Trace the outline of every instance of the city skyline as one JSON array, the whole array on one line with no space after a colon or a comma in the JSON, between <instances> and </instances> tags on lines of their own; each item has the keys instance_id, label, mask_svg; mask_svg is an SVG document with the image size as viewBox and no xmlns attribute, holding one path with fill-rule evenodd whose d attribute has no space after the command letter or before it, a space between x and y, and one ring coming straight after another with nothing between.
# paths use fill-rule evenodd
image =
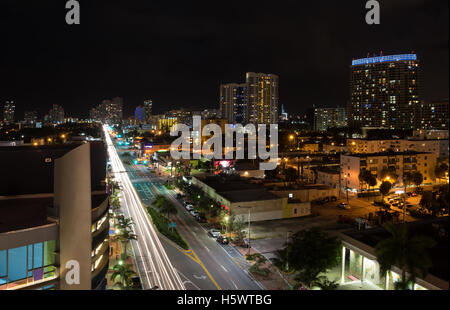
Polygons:
<instances>
[{"instance_id":1,"label":"city skyline","mask_svg":"<svg viewBox=\"0 0 450 310\"><path fill-rule=\"evenodd\" d=\"M265 14L266 2L261 2L261 8L253 8L251 2L240 4L230 3L229 7L215 13L207 4L181 4L170 10L162 4L147 4L137 1L131 6L124 3L106 5L82 3L82 22L77 28L66 25L64 21L64 6L53 2L26 5L28 12L37 12L31 16L21 9L25 4L6 1L2 6L2 12L9 12L1 21L15 27L15 31L0 30L6 43L2 52L1 63L4 73L1 78L0 102L14 101L16 106L15 117L21 119L26 110L35 110L43 116L54 103L63 106L68 115L87 119L90 109L100 104L105 98L124 97L124 117L133 116L135 107L152 97L154 114L186 106L202 110L208 108L218 108L220 84L240 82L245 72L263 72L278 75L280 79L279 102L289 114L303 113L313 104L317 107L345 106L349 100L349 74L352 60L381 53L388 55L415 52L421 61L424 77L422 99L431 101L448 98L448 9L448 2L399 1L381 4L382 23L376 26L366 25L364 18L365 9L363 3L328 4L325 11L316 4L282 4ZM33 49L33 54L27 54L28 49L20 38L24 38ZM33 24L36 30L32 36L25 31ZM262 53L260 47L268 44Z\"/></svg>"}]
</instances>

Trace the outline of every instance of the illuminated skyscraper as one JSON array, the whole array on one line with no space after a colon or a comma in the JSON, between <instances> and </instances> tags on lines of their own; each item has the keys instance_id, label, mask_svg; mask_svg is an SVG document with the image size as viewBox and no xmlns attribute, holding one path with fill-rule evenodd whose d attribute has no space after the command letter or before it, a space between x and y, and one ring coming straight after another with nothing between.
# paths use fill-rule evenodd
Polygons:
<instances>
[{"instance_id":1,"label":"illuminated skyscraper","mask_svg":"<svg viewBox=\"0 0 450 310\"><path fill-rule=\"evenodd\" d=\"M14 123L15 107L14 101L6 101L3 111L3 119L5 123Z\"/></svg>"},{"instance_id":2,"label":"illuminated skyscraper","mask_svg":"<svg viewBox=\"0 0 450 310\"><path fill-rule=\"evenodd\" d=\"M403 54L396 55L373 57L353 60L350 69L350 103L348 109L348 122L356 126L367 127L377 127L393 129L413 129L415 121L415 109L420 100L420 71L419 62L416 54Z\"/></svg>"},{"instance_id":3,"label":"illuminated skyscraper","mask_svg":"<svg viewBox=\"0 0 450 310\"><path fill-rule=\"evenodd\" d=\"M37 112L35 111L25 111L24 116L24 124L27 126L33 127L36 125L37 119Z\"/></svg>"},{"instance_id":4,"label":"illuminated skyscraper","mask_svg":"<svg viewBox=\"0 0 450 310\"><path fill-rule=\"evenodd\" d=\"M231 83L229 84L224 84L220 85L220 109L222 118L227 119L228 123L232 124L236 123L245 124L248 122L247 113L247 109L246 84L241 84Z\"/></svg>"},{"instance_id":5,"label":"illuminated skyscraper","mask_svg":"<svg viewBox=\"0 0 450 310\"><path fill-rule=\"evenodd\" d=\"M278 123L278 103L279 99L278 95L279 83L279 79L277 75L271 74L249 72L246 74L247 94L247 108L248 122L255 124L274 124Z\"/></svg>"},{"instance_id":6,"label":"illuminated skyscraper","mask_svg":"<svg viewBox=\"0 0 450 310\"><path fill-rule=\"evenodd\" d=\"M312 129L316 131L325 131L329 128L345 127L347 124L346 109L337 107L338 108L314 108L313 116Z\"/></svg>"},{"instance_id":7,"label":"illuminated skyscraper","mask_svg":"<svg viewBox=\"0 0 450 310\"><path fill-rule=\"evenodd\" d=\"M151 123L152 109L152 100L144 100L143 109L143 117L146 124L150 124Z\"/></svg>"}]
</instances>

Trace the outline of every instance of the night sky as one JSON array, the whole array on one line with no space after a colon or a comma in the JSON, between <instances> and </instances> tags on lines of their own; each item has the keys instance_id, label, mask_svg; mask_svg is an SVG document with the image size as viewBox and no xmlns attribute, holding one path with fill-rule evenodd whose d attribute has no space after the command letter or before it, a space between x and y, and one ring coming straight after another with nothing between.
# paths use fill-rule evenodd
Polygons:
<instances>
[{"instance_id":1,"label":"night sky","mask_svg":"<svg viewBox=\"0 0 450 310\"><path fill-rule=\"evenodd\" d=\"M245 82L245 72L251 71L278 74L280 78L280 101L290 113L304 112L309 106L344 106L349 98L348 81L350 60L382 51L383 55L416 52L421 60L424 78L422 99L430 100L448 98L449 68L449 0L381 0L381 25L369 25L365 23L365 1L299 1L249 1L175 1L129 0L125 1L81 0L81 25L66 25L65 20L65 0L0 0L0 106L7 100L16 100L16 119L22 120L24 110L38 110L40 118L54 103L62 105L68 114L77 117L87 117L90 108L100 103L102 99L120 96L124 98L124 113L126 117L146 98L152 98L155 114L176 107L218 108L220 83Z\"/></svg>"}]
</instances>

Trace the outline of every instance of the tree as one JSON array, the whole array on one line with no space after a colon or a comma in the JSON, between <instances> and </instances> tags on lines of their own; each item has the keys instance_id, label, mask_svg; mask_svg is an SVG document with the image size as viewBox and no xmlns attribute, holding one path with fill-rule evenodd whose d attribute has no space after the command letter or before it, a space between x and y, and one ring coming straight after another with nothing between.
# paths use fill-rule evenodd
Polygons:
<instances>
[{"instance_id":1,"label":"tree","mask_svg":"<svg viewBox=\"0 0 450 310\"><path fill-rule=\"evenodd\" d=\"M386 274L394 265L402 270L401 281L396 285L396 289L407 289L410 282L414 282L419 270L424 278L432 264L431 259L427 250L435 246L436 242L432 239L426 236L414 235L416 236L409 236L406 224L399 224L395 225L388 222L383 226L392 236L380 241L375 247L378 263L379 261L381 273ZM407 279L407 273L410 273Z\"/></svg>"},{"instance_id":2,"label":"tree","mask_svg":"<svg viewBox=\"0 0 450 310\"><path fill-rule=\"evenodd\" d=\"M371 175L368 179L368 182L369 190L375 186L376 186L377 182L377 181L376 177L372 174Z\"/></svg>"},{"instance_id":3,"label":"tree","mask_svg":"<svg viewBox=\"0 0 450 310\"><path fill-rule=\"evenodd\" d=\"M120 230L117 236L115 237L122 243L124 247L124 251L122 255L124 257L128 256L127 255L127 251L129 242L132 240L137 240L137 235L134 234L131 230L127 229L120 229Z\"/></svg>"},{"instance_id":4,"label":"tree","mask_svg":"<svg viewBox=\"0 0 450 310\"><path fill-rule=\"evenodd\" d=\"M325 232L316 227L309 230L305 230L299 231L292 235L291 240L287 243L285 248L277 252L277 258L274 263L279 267L285 266L287 261L290 268L296 272L295 280L310 288L320 281L320 274L337 265L339 261L341 247L340 243L335 237L331 237Z\"/></svg>"},{"instance_id":5,"label":"tree","mask_svg":"<svg viewBox=\"0 0 450 310\"><path fill-rule=\"evenodd\" d=\"M177 214L177 209L175 205L163 195L157 195L152 202L152 205L156 208L157 208L161 213L166 214L167 219L171 215Z\"/></svg>"},{"instance_id":6,"label":"tree","mask_svg":"<svg viewBox=\"0 0 450 310\"><path fill-rule=\"evenodd\" d=\"M422 184L423 180L423 176L420 172L416 171L411 174L411 179L412 183L413 183L418 187Z\"/></svg>"},{"instance_id":7,"label":"tree","mask_svg":"<svg viewBox=\"0 0 450 310\"><path fill-rule=\"evenodd\" d=\"M384 202L384 197L389 193L392 187L392 183L391 183L388 181L383 181L380 186L379 190L382 195L382 198Z\"/></svg>"},{"instance_id":8,"label":"tree","mask_svg":"<svg viewBox=\"0 0 450 310\"><path fill-rule=\"evenodd\" d=\"M436 179L437 178L440 180L446 177L446 171L448 174L449 168L449 167L447 163L443 162L436 165L435 170Z\"/></svg>"},{"instance_id":9,"label":"tree","mask_svg":"<svg viewBox=\"0 0 450 310\"><path fill-rule=\"evenodd\" d=\"M110 280L114 282L118 279L119 281L115 283L115 286L120 288L121 289L127 290L131 288L132 287L131 278L137 274L132 270L132 265L130 264L125 264L121 263L123 264L116 264L113 268L113 272L111 275Z\"/></svg>"},{"instance_id":10,"label":"tree","mask_svg":"<svg viewBox=\"0 0 450 310\"><path fill-rule=\"evenodd\" d=\"M368 184L369 182L369 180L372 176L371 172L363 168L363 170L362 168L358 177L360 182L360 183L369 185Z\"/></svg>"},{"instance_id":11,"label":"tree","mask_svg":"<svg viewBox=\"0 0 450 310\"><path fill-rule=\"evenodd\" d=\"M397 180L398 176L396 173L395 167L389 166L391 167L385 167L381 170L380 175L381 181L383 181L386 179L390 180L393 184Z\"/></svg>"}]
</instances>

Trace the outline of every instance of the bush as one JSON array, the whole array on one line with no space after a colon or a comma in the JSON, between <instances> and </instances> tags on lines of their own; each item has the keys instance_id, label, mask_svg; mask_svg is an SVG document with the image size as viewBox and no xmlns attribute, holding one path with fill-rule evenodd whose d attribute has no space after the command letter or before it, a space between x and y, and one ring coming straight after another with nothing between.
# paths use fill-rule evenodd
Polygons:
<instances>
[{"instance_id":1,"label":"bush","mask_svg":"<svg viewBox=\"0 0 450 310\"><path fill-rule=\"evenodd\" d=\"M169 223L167 219L160 214L155 210L148 206L147 210L151 217L154 224L158 230L159 232L184 249L188 251L189 247L187 244L179 234L177 230L173 228L173 230L169 229Z\"/></svg>"},{"instance_id":2,"label":"bush","mask_svg":"<svg viewBox=\"0 0 450 310\"><path fill-rule=\"evenodd\" d=\"M174 188L175 187L169 184L165 183L164 186L165 188L169 190L173 190Z\"/></svg>"},{"instance_id":3,"label":"bush","mask_svg":"<svg viewBox=\"0 0 450 310\"><path fill-rule=\"evenodd\" d=\"M358 196L358 198L367 197L376 197L381 196L381 193L378 191L374 192L362 192L357 194Z\"/></svg>"}]
</instances>

